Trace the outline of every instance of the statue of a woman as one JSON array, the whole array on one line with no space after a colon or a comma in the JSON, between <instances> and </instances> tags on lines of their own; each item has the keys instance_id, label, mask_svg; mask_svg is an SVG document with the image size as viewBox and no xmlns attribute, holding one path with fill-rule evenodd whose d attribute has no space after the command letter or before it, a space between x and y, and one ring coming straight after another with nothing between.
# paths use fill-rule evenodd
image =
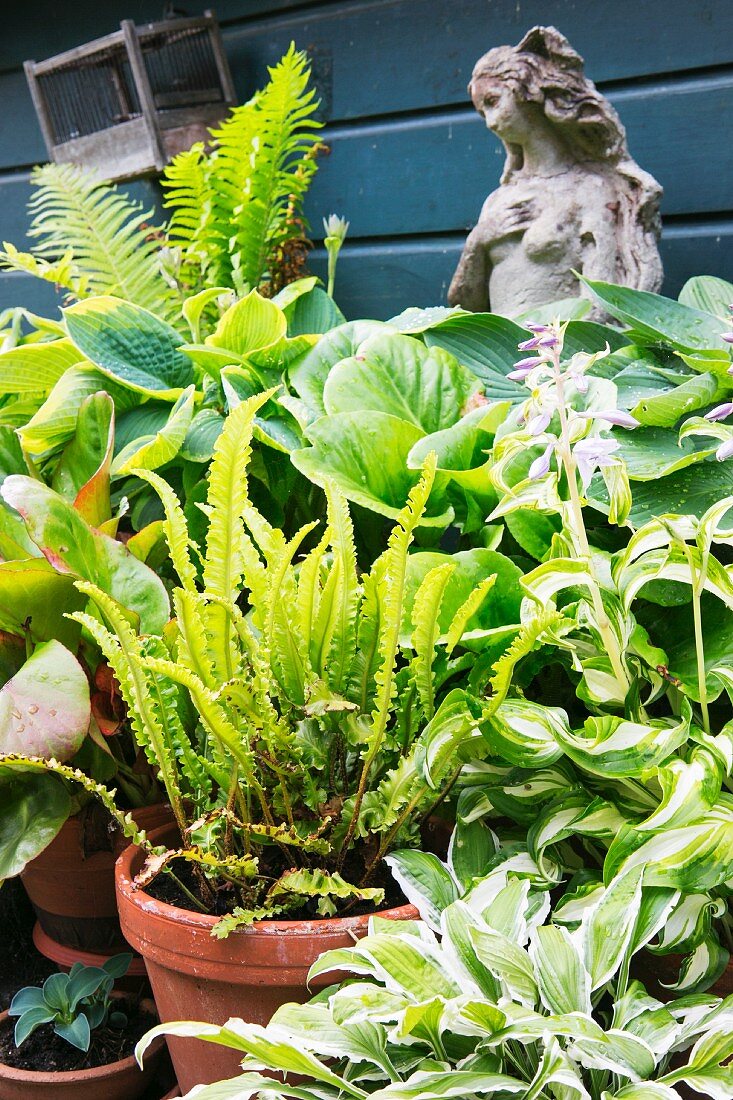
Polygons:
<instances>
[{"instance_id":1,"label":"statue of a woman","mask_svg":"<svg viewBox=\"0 0 733 1100\"><path fill-rule=\"evenodd\" d=\"M447 297L450 303L472 311L488 310L512 316L538 304L583 293L574 272L654 292L661 286L662 270L657 245L660 229L659 204L662 187L629 156L625 132L618 115L583 72L583 60L555 28L534 27L516 47L503 46L487 52L475 66L469 88L474 105L505 146L507 157L500 187L486 198L478 223L468 237Z\"/></svg>"}]
</instances>

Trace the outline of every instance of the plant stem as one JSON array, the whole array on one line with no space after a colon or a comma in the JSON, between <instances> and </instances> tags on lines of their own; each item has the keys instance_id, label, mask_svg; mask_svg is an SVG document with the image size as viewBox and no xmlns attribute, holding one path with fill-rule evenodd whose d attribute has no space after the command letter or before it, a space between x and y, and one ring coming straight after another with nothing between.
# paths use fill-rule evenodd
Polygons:
<instances>
[{"instance_id":1,"label":"plant stem","mask_svg":"<svg viewBox=\"0 0 733 1100\"><path fill-rule=\"evenodd\" d=\"M566 475L568 487L571 522L570 526L577 556L586 561L590 578L589 589L598 627L616 679L625 694L629 691L630 681L622 659L618 642L607 616L593 562L592 554L586 531L581 500L577 482L577 466L571 448L564 384L560 363L560 349L553 349L553 365L558 401L557 405L561 428L559 456Z\"/></svg>"},{"instance_id":2,"label":"plant stem","mask_svg":"<svg viewBox=\"0 0 733 1100\"><path fill-rule=\"evenodd\" d=\"M704 655L704 643L702 623L701 597L707 572L709 548L705 546L701 555L700 570L696 569L692 554L687 544L683 544L684 551L690 568L692 583L692 601L698 689L703 728L709 736L711 732L709 714L707 690L707 679Z\"/></svg>"}]
</instances>

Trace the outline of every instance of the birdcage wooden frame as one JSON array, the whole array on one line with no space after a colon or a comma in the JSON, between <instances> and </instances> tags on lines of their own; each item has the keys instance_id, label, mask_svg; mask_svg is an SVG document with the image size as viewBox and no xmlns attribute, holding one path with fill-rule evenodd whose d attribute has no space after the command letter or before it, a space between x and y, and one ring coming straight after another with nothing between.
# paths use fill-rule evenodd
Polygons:
<instances>
[{"instance_id":1,"label":"birdcage wooden frame","mask_svg":"<svg viewBox=\"0 0 733 1100\"><path fill-rule=\"evenodd\" d=\"M200 17L170 19L138 26L131 20L122 21L120 30L40 62L25 61L24 69L50 159L59 163L77 163L98 172L104 179L119 180L158 172L177 153L208 137L209 127L217 125L237 101L218 23L212 10Z\"/></svg>"}]
</instances>

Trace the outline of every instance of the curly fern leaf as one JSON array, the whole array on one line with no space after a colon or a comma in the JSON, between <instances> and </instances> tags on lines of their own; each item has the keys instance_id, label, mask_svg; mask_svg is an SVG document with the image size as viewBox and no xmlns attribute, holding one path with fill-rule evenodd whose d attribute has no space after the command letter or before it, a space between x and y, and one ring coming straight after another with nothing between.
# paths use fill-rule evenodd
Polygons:
<instances>
[{"instance_id":1,"label":"curly fern leaf","mask_svg":"<svg viewBox=\"0 0 733 1100\"><path fill-rule=\"evenodd\" d=\"M563 622L563 615L554 609L542 612L538 612L532 619L522 626L509 647L493 666L494 674L491 679L492 695L483 709L482 720L492 717L505 699L509 690L516 664L541 643L543 635Z\"/></svg>"},{"instance_id":2,"label":"curly fern leaf","mask_svg":"<svg viewBox=\"0 0 733 1100\"><path fill-rule=\"evenodd\" d=\"M430 721L435 711L435 687L433 675L433 665L439 633L439 618L443 597L448 583L456 567L454 563L447 562L430 570L423 579L416 593L412 614L413 633L412 639L415 655L411 664L411 669L424 715Z\"/></svg>"},{"instance_id":3,"label":"curly fern leaf","mask_svg":"<svg viewBox=\"0 0 733 1100\"><path fill-rule=\"evenodd\" d=\"M163 530L169 550L171 561L182 586L187 591L196 592L196 570L191 560L190 551L191 544L189 536L186 518L177 496L167 481L155 472L142 469L133 469L130 474L148 483L158 495L163 506L165 517L163 524Z\"/></svg>"},{"instance_id":4,"label":"curly fern leaf","mask_svg":"<svg viewBox=\"0 0 733 1100\"><path fill-rule=\"evenodd\" d=\"M209 161L202 142L198 142L172 159L166 168L161 182L166 194L165 207L173 211L167 227L167 238L169 246L180 249L182 257L181 280L196 285L205 281L207 268L218 251L219 243L212 225L212 183L209 178Z\"/></svg>"},{"instance_id":5,"label":"curly fern leaf","mask_svg":"<svg viewBox=\"0 0 733 1100\"><path fill-rule=\"evenodd\" d=\"M449 657L464 634L469 620L480 608L487 594L495 585L497 578L497 574L492 574L481 581L457 610L449 626L446 636L446 653Z\"/></svg>"},{"instance_id":6,"label":"curly fern leaf","mask_svg":"<svg viewBox=\"0 0 733 1100\"><path fill-rule=\"evenodd\" d=\"M104 294L117 296L155 312L167 319L175 319L179 311L173 294L163 278L158 265L159 243L151 236L148 222L152 215L114 186L99 180L96 175L71 164L48 164L35 169L32 177L35 193L28 207L33 219L29 235L37 241L32 251L36 259L49 261L64 256L76 274L69 288L79 297ZM57 269L40 267L36 273L44 278L54 278Z\"/></svg>"}]
</instances>

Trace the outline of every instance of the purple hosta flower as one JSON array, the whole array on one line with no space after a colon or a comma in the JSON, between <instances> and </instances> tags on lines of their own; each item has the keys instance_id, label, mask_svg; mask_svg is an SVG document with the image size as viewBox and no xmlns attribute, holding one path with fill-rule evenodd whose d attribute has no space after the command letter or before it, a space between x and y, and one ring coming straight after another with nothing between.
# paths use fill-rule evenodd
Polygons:
<instances>
[{"instance_id":1,"label":"purple hosta flower","mask_svg":"<svg viewBox=\"0 0 733 1100\"><path fill-rule=\"evenodd\" d=\"M552 414L541 410L530 418L526 425L528 433L534 437L542 434L548 427L552 418Z\"/></svg>"},{"instance_id":2,"label":"purple hosta flower","mask_svg":"<svg viewBox=\"0 0 733 1100\"><path fill-rule=\"evenodd\" d=\"M583 439L576 443L573 449L573 453L580 475L583 492L586 491L596 470L616 465L616 461L611 455L620 448L620 442L610 437L591 436Z\"/></svg>"},{"instance_id":3,"label":"purple hosta flower","mask_svg":"<svg viewBox=\"0 0 733 1100\"><path fill-rule=\"evenodd\" d=\"M544 361L536 356L531 356L518 361L515 365L514 370L507 375L510 380L519 381L525 381L534 369Z\"/></svg>"},{"instance_id":4,"label":"purple hosta flower","mask_svg":"<svg viewBox=\"0 0 733 1100\"><path fill-rule=\"evenodd\" d=\"M733 344L733 331L728 331L730 332L725 332L721 334L723 340L728 343Z\"/></svg>"},{"instance_id":5,"label":"purple hosta flower","mask_svg":"<svg viewBox=\"0 0 733 1100\"><path fill-rule=\"evenodd\" d=\"M544 476L549 472L551 462L552 454L556 444L556 440L552 440L547 446L543 454L533 461L528 472L528 479L534 481Z\"/></svg>"},{"instance_id":6,"label":"purple hosta flower","mask_svg":"<svg viewBox=\"0 0 733 1100\"><path fill-rule=\"evenodd\" d=\"M640 422L627 411L616 409L611 410L593 411L586 411L576 414L581 417L587 419L603 420L615 426L622 427L631 430L640 426Z\"/></svg>"},{"instance_id":7,"label":"purple hosta flower","mask_svg":"<svg viewBox=\"0 0 733 1100\"><path fill-rule=\"evenodd\" d=\"M517 346L520 351L524 351L537 350L540 346L540 336L535 336L528 340L520 342Z\"/></svg>"},{"instance_id":8,"label":"purple hosta flower","mask_svg":"<svg viewBox=\"0 0 733 1100\"><path fill-rule=\"evenodd\" d=\"M716 459L719 461L724 461L729 458L733 457L733 438L723 442L716 452Z\"/></svg>"},{"instance_id":9,"label":"purple hosta flower","mask_svg":"<svg viewBox=\"0 0 733 1100\"><path fill-rule=\"evenodd\" d=\"M714 408L704 415L706 420L713 421L724 420L733 413L733 402L726 402Z\"/></svg>"}]
</instances>

